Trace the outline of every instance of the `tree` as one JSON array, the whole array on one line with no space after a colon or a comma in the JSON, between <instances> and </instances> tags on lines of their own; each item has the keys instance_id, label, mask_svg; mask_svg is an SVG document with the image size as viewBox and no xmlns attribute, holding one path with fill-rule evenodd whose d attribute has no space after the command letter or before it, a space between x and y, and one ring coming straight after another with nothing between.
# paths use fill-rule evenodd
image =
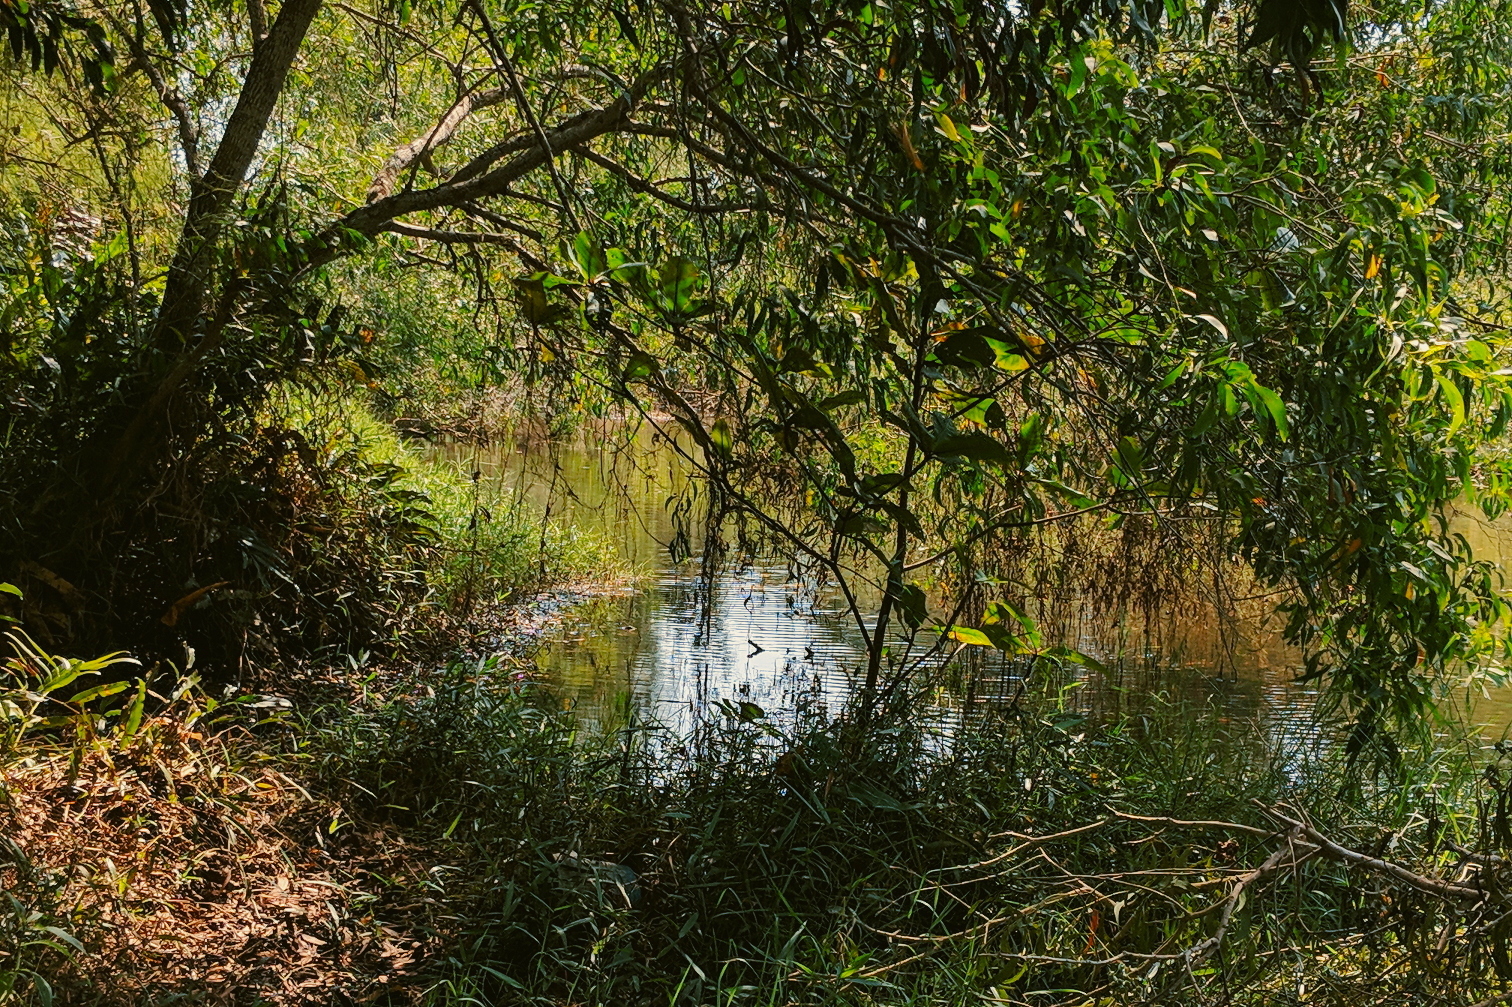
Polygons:
<instances>
[{"instance_id":1,"label":"tree","mask_svg":"<svg viewBox=\"0 0 1512 1007\"><path fill-rule=\"evenodd\" d=\"M1502 606L1490 569L1445 532L1444 508L1467 493L1496 512L1505 482L1477 451L1505 425L1508 401L1497 361L1497 299L1476 285L1501 265L1490 239L1505 217L1488 186L1499 177L1506 20L1482 4L1381 5L1346 29L1339 6L1266 2L1254 11L1213 4L1160 21L1165 5L1069 4L1016 11L969 3L610 7L610 21L571 4L374 10L289 0L263 33L261 7L205 25L129 6L59 25L133 55L126 69L58 83L94 115L177 136L173 171L190 193L163 280L132 278L121 297L143 318L68 461L76 483L64 496L81 532L57 563L75 575L125 530L206 432L254 414L263 394L320 352L351 346L342 317L313 296L344 258L433 243L486 282L503 254L519 265L518 313L533 343L646 410L667 408L692 435L719 511L775 536L846 592L869 643L866 709L893 697L905 677L892 641L935 622L937 646L985 645L1043 654L1019 587L991 597L979 584L1012 580L1026 534L1098 519L1165 544L1203 526L1241 552L1264 582L1291 591L1291 636L1309 648L1310 670L1345 684L1364 745L1382 717L1412 715L1448 666L1482 657ZM363 81L383 82L400 134L380 153L353 108L376 111ZM252 55L223 126L216 101L249 36ZM957 584L953 613L927 612L924 580ZM53 326L18 358L34 377L62 328ZM9 553L34 555L38 529L13 520ZM221 136L201 174L203 136Z\"/></svg>"}]
</instances>

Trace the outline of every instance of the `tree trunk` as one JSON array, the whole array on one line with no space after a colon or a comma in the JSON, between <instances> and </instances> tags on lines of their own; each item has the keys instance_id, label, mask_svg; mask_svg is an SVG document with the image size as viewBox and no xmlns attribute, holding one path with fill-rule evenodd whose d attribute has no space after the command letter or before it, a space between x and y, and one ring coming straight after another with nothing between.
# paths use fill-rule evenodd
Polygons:
<instances>
[{"instance_id":1,"label":"tree trunk","mask_svg":"<svg viewBox=\"0 0 1512 1007\"><path fill-rule=\"evenodd\" d=\"M291 67L321 6L321 0L286 0L266 37L256 46L245 81L216 152L204 175L193 184L185 221L166 280L164 298L152 334L152 347L171 363L157 386L142 400L105 459L98 488L102 504L142 471L162 449L169 406L192 368L192 360L202 355L193 343L197 327L201 344L218 338L211 329L226 322L222 311L207 325L201 324L214 275L214 253L228 214L252 164Z\"/></svg>"},{"instance_id":2,"label":"tree trunk","mask_svg":"<svg viewBox=\"0 0 1512 1007\"><path fill-rule=\"evenodd\" d=\"M208 260L224 224L225 217L250 167L291 66L321 5L321 0L287 0L267 36L256 48L241 92L214 157L201 180L193 187L183 231L168 273L163 304L155 328L155 343L164 350L178 350L190 334L210 281Z\"/></svg>"}]
</instances>

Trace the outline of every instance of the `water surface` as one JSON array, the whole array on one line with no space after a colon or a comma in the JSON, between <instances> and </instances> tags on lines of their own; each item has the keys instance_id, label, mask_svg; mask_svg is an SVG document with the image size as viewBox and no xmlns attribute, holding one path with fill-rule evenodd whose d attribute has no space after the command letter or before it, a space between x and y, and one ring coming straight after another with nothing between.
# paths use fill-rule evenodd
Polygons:
<instances>
[{"instance_id":1,"label":"water surface","mask_svg":"<svg viewBox=\"0 0 1512 1007\"><path fill-rule=\"evenodd\" d=\"M776 718L804 703L838 709L859 681L865 658L860 628L833 593L815 589L788 564L776 558L730 558L710 567L701 560L704 499L690 467L665 439L645 429L639 434L582 435L565 441L519 441L488 448L440 448L516 500L519 520L567 522L608 535L625 563L640 574L633 589L601 594L571 608L537 654L541 672L587 723L622 723L628 714L678 726L715 703L752 703ZM1299 656L1281 641L1279 621L1254 604L1241 615L1202 601L1161 614L1083 610L1067 629L1068 642L1103 662L1107 673L1078 669L1069 702L1092 713L1136 706L1154 693L1217 704L1223 717L1258 721L1276 741L1314 738L1317 690L1295 683ZM932 719L946 732L974 712L1008 701L1023 687L1024 666L974 647L963 672L946 677L926 698ZM1512 522L1457 517L1455 524L1482 556L1512 555ZM1474 704L1472 717L1497 735L1512 722L1512 689L1500 689Z\"/></svg>"}]
</instances>

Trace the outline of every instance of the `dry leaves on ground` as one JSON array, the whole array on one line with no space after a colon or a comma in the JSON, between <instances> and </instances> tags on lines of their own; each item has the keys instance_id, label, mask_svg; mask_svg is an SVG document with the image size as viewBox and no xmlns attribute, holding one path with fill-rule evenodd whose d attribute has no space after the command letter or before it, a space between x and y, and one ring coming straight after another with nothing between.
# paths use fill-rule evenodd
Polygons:
<instances>
[{"instance_id":1,"label":"dry leaves on ground","mask_svg":"<svg viewBox=\"0 0 1512 1007\"><path fill-rule=\"evenodd\" d=\"M419 969L444 936L444 921L427 883L426 854L385 828L347 822L340 808L314 798L269 759L256 761L223 738L205 739L173 719L155 720L128 752L98 748L72 769L69 754L39 755L0 769L0 833L15 845L0 849L0 888L75 938L86 951L51 961L52 985L61 1003L154 1005L176 994L214 1004L406 1003L420 991Z\"/></svg>"}]
</instances>

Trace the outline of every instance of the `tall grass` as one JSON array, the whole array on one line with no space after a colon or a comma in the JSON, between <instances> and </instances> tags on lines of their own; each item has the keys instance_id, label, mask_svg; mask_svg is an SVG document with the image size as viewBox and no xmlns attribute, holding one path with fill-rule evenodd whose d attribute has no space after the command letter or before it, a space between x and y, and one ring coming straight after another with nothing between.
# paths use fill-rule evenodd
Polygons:
<instances>
[{"instance_id":1,"label":"tall grass","mask_svg":"<svg viewBox=\"0 0 1512 1007\"><path fill-rule=\"evenodd\" d=\"M1276 867L1287 841L1232 828L1176 824L1212 818L1270 831L1268 808L1303 819L1345 844L1429 873L1471 869L1445 845L1496 846L1496 778L1462 748L1411 753L1394 781L1353 778L1329 745L1299 741L1281 753L1256 725L1221 724L1215 711L1169 702L1096 726L1047 699L1035 708L1000 709L949 739L930 738L903 719L863 743L815 711L781 732L758 719L724 716L679 739L637 721L605 734L584 737L547 694L489 667L454 670L433 694L336 721L319 747L319 777L346 785L351 807L436 845L445 864L435 884L459 921L452 954L438 967L430 1004L866 1005L877 1004L1472 1004L1508 976L1504 923L1323 858ZM1272 866L1229 901L1235 882L1268 861Z\"/></svg>"},{"instance_id":2,"label":"tall grass","mask_svg":"<svg viewBox=\"0 0 1512 1007\"><path fill-rule=\"evenodd\" d=\"M429 447L400 439L391 425L375 417L362 394L311 396L291 389L281 405L288 418L323 452L332 457L354 456L389 480L385 490L397 500L411 502L421 513L420 520L435 534L436 544L424 573L431 588L431 603L454 612L474 604L501 601L544 586L568 581L617 579L627 573L607 536L529 511L524 498L497 481L478 479L467 465Z\"/></svg>"},{"instance_id":3,"label":"tall grass","mask_svg":"<svg viewBox=\"0 0 1512 1007\"><path fill-rule=\"evenodd\" d=\"M1 750L0 1004L305 1003L322 991L363 1002L450 1005L1025 1005L1472 1005L1496 995L1511 974L1500 852L1512 846L1508 752L1464 740L1405 754L1393 779L1355 776L1324 734L1279 736L1267 725L1224 721L1226 711L1157 695L1130 711L1091 721L1053 691L986 711L945 736L902 714L858 738L851 723L805 706L780 728L752 707L733 704L682 736L626 714L615 728L591 734L516 666L496 659L398 679L339 706L265 724L261 700L222 705L186 687L135 723L134 688L96 696L55 724L32 718ZM1402 876L1309 854L1301 828L1276 828L1282 815L1411 874ZM1432 897L1409 875L1475 889L1474 900ZM33 692L38 669L16 667L15 695Z\"/></svg>"}]
</instances>

